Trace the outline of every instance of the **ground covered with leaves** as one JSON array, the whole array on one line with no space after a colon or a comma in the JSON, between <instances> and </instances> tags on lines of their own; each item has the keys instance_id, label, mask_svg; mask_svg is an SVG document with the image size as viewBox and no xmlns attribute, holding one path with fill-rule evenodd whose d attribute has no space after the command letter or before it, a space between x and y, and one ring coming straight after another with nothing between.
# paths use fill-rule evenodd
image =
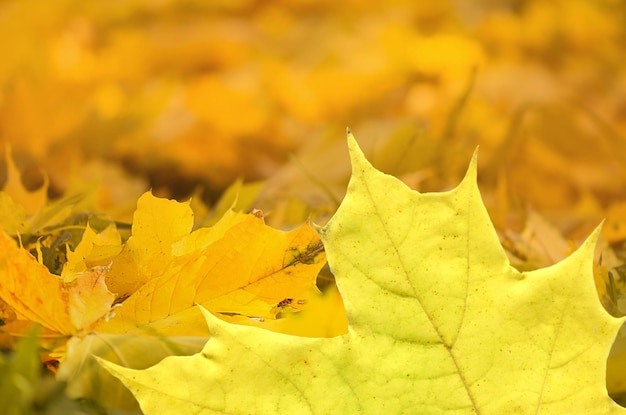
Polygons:
<instances>
[{"instance_id":1,"label":"ground covered with leaves","mask_svg":"<svg viewBox=\"0 0 626 415\"><path fill-rule=\"evenodd\" d=\"M626 9L620 2L591 0L476 2L463 0L434 2L394 1L382 3L351 1L207 2L190 0L106 2L25 0L0 4L0 136L2 157L0 207L0 401L8 414L160 414L169 407L185 413L347 413L500 414L626 413L617 403L626 403L626 341L620 331L626 296L626 65Z\"/></svg>"}]
</instances>

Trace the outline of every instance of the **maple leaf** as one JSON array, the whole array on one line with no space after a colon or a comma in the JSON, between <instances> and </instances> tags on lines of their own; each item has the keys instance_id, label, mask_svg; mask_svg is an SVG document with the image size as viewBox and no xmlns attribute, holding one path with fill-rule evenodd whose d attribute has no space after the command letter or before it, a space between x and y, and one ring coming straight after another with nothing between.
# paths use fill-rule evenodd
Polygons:
<instances>
[{"instance_id":1,"label":"maple leaf","mask_svg":"<svg viewBox=\"0 0 626 415\"><path fill-rule=\"evenodd\" d=\"M132 234L115 260L107 277L107 284L110 290L122 296L131 294L144 284L159 274L171 259L171 247L174 242L189 234L193 225L193 212L189 207L189 203L181 203L174 200L163 199L152 196L151 192L146 192L137 200L137 209L133 216Z\"/></svg>"},{"instance_id":2,"label":"maple leaf","mask_svg":"<svg viewBox=\"0 0 626 415\"><path fill-rule=\"evenodd\" d=\"M145 368L172 354L190 354L199 351L209 335L204 319L196 304L201 304L221 314L225 319L245 324L258 324L267 329L308 335L335 335L345 332L346 323L339 319L335 325L316 321L320 315L329 314L321 306L324 302L333 304L331 313L344 310L333 296L322 297L315 285L317 275L326 262L320 237L308 223L286 233L266 226L261 213L243 214L229 209L215 225L191 232L193 213L189 203L157 198L147 191L138 201L132 235L124 245L114 224L94 220L102 230L97 233L87 221L79 242L73 242L64 255L67 259L59 275L52 274L43 263L39 239L35 243L37 259L4 232L0 232L0 297L8 309L2 313L11 318L11 326L1 328L6 339L20 335L31 322L39 323L49 330L48 337L57 341L50 356L63 362L57 373L59 379L68 380L68 393L74 397L94 397L117 406L132 407L132 402L122 397L129 394L120 383L94 362L91 355L106 357L133 368ZM123 294L132 293L126 298L118 298L118 304L111 308L115 296L109 291L108 283ZM306 312L301 318L276 318L279 313L287 317L295 317L303 308ZM137 353L139 345L145 346L151 353ZM65 337L72 337L65 348ZM124 393L110 393L116 388Z\"/></svg>"},{"instance_id":3,"label":"maple leaf","mask_svg":"<svg viewBox=\"0 0 626 415\"><path fill-rule=\"evenodd\" d=\"M349 334L332 338L316 339L284 335L226 323L203 311L213 336L200 354L189 357L171 357L144 371L129 370L104 361L100 362L132 391L146 414L162 413L169 408L178 412L202 414L232 413L307 413L529 414L558 414L569 413L622 414L626 412L608 397L605 386L605 365L610 346L623 320L610 317L599 304L592 277L592 255L598 229L574 254L550 268L522 273L511 267L483 205L476 184L476 157L460 185L447 193L422 194L410 190L398 180L376 170L367 162L351 134L349 140L353 169L347 195L335 216L320 231L344 301L349 322Z\"/></svg>"},{"instance_id":4,"label":"maple leaf","mask_svg":"<svg viewBox=\"0 0 626 415\"><path fill-rule=\"evenodd\" d=\"M0 228L0 276L2 280L0 287L0 298L12 307L19 319L35 322L61 335L71 335L87 328L108 312L115 297L107 290L104 280L105 270L95 267L76 274L65 280L51 273L25 250L21 248Z\"/></svg>"},{"instance_id":5,"label":"maple leaf","mask_svg":"<svg viewBox=\"0 0 626 415\"><path fill-rule=\"evenodd\" d=\"M105 270L95 267L74 275L66 280L50 273L46 267L39 263L26 251L16 246L15 242L0 229L0 274L3 282L0 286L0 297L14 308L20 317L39 323L61 334L72 334L94 322L109 310L114 298L107 289L104 280Z\"/></svg>"},{"instance_id":6,"label":"maple leaf","mask_svg":"<svg viewBox=\"0 0 626 415\"><path fill-rule=\"evenodd\" d=\"M145 237L154 231L133 227L133 235L126 246L137 238L147 243L135 245L129 262L114 262L110 275L116 268L119 272L114 276L130 275L129 270L140 270L134 279L147 281L116 309L114 318L98 327L101 332L120 333L137 330L172 335L174 329L177 334L207 336L207 331L202 316L193 305L199 304L227 316L237 315L251 321L248 316L259 319L274 318L279 308L275 306L287 297L296 303L305 302L314 288L316 276L326 261L321 242L316 232L307 224L288 232L278 231L264 224L263 218L254 214L237 213L230 210L212 228L204 228L173 238L170 232L165 232L165 237L156 235L151 239ZM146 208L153 213L162 201L150 195L144 195L135 217L143 216ZM167 201L178 204L175 210L188 213L188 223L192 222L189 204ZM149 224L149 228L157 228L165 216L153 214ZM174 220L174 215L166 212L165 217Z\"/></svg>"},{"instance_id":7,"label":"maple leaf","mask_svg":"<svg viewBox=\"0 0 626 415\"><path fill-rule=\"evenodd\" d=\"M158 198L147 192L139 200L132 229L133 233L123 249L119 245L119 235L112 226L96 235L88 226L80 243L68 256L62 275L69 277L89 266L100 266L104 260L113 262L106 281L123 293L133 292L123 299L85 336L75 336L68 342L66 354L57 374L57 378L68 381L68 394L74 398L87 397L125 409L132 408L134 401L120 382L99 366L91 356L99 356L136 369L149 367L169 355L188 355L199 352L209 336L204 318L196 305L200 304L220 314L226 320L261 326L267 329L309 335L333 335L345 332L345 324L328 325L314 320L322 314L316 300L332 302L336 297L320 297L314 283L320 269L326 262L319 235L307 224L285 233L265 225L261 214L242 214L229 209L215 225L190 232L193 219L190 203ZM305 318L275 318L279 312L289 312L301 307ZM293 300L283 308L275 306L286 298ZM336 305L331 310L343 310Z\"/></svg>"}]
</instances>

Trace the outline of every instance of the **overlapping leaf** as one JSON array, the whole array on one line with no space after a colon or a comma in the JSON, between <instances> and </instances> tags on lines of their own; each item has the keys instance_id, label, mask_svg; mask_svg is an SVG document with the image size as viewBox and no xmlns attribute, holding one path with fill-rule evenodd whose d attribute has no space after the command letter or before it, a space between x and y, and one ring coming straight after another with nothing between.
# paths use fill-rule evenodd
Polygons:
<instances>
[{"instance_id":1,"label":"overlapping leaf","mask_svg":"<svg viewBox=\"0 0 626 415\"><path fill-rule=\"evenodd\" d=\"M156 198L149 193L145 193L137 202L137 209L134 214L132 228L132 235L128 240L120 254L116 259L107 277L107 283L111 290L122 296L128 296L144 284L159 275L171 259L171 249L172 244L190 233L193 223L193 213L187 203L180 203L176 201Z\"/></svg>"},{"instance_id":2,"label":"overlapping leaf","mask_svg":"<svg viewBox=\"0 0 626 415\"><path fill-rule=\"evenodd\" d=\"M289 232L277 231L265 225L262 218L253 214L241 214L230 211L214 226L189 232L193 220L190 206L173 201L162 201L146 193L140 200L132 235L108 276L112 287L121 287L116 281L122 281L126 286L135 284L140 286L115 310L115 317L100 326L101 331L118 333L134 330L144 330L166 334L206 335L199 311L193 316L191 309L198 303L218 313L259 319L272 318L276 315L275 305L285 298L304 304L314 288L316 276L326 260L319 238L312 228L306 225ZM176 225L180 231L159 228L165 222L171 228ZM163 203L171 203L173 211L160 207ZM199 322L195 329L188 325L190 321L192 326Z\"/></svg>"},{"instance_id":3,"label":"overlapping leaf","mask_svg":"<svg viewBox=\"0 0 626 415\"><path fill-rule=\"evenodd\" d=\"M58 377L69 382L68 394L73 397L89 397L128 409L133 408L120 385L94 363L91 354L110 358L129 367L145 368L172 354L190 354L199 350L209 334L197 304L202 304L231 321L305 335L335 335L346 331L342 318L315 321L316 316L341 312L342 306L330 296L321 297L315 285L316 278L326 259L319 236L308 224L286 233L265 226L261 213L245 214L228 210L215 225L192 232L193 214L189 204L158 198L147 192L139 199L131 236L125 243L112 223L97 232L89 225L60 227L51 247L44 246L38 238L32 243L35 257L5 233L1 233L2 252L0 296L8 308L3 311L3 317L13 314L2 329L5 340L21 334L30 322L40 323L47 329L53 350L49 358L62 360ZM55 253L54 261L67 257L59 275L53 275L43 263L47 253ZM67 229L82 230L82 237L77 244L63 236ZM139 344L152 351L148 353L136 353ZM66 338L72 337L67 347L63 347ZM293 323L296 314L301 324ZM323 304L333 304L325 310ZM298 312L305 309L301 317Z\"/></svg>"},{"instance_id":4,"label":"overlapping leaf","mask_svg":"<svg viewBox=\"0 0 626 415\"><path fill-rule=\"evenodd\" d=\"M599 303L593 286L592 253L598 230L571 256L550 268L521 273L511 267L495 233L477 189L475 159L460 186L447 193L422 194L408 190L399 180L376 171L366 160L350 136L353 173L346 197L336 215L320 231L346 307L350 325L349 334L328 339L311 339L283 335L222 322L204 311L213 336L201 353L191 357L168 358L156 366L143 371L129 370L104 362L106 368L121 379L135 395L147 415L173 411L203 414L232 413L296 413L319 414L331 413L510 414L622 414L626 412L608 397L605 386L605 363L609 348L623 320L610 317Z\"/></svg>"},{"instance_id":5,"label":"overlapping leaf","mask_svg":"<svg viewBox=\"0 0 626 415\"><path fill-rule=\"evenodd\" d=\"M58 276L51 274L45 266L39 263L25 250L17 246L16 242L2 231L0 235L0 267L2 278L0 286L0 297L15 310L19 319L35 322L62 335L72 335L83 329L87 328L108 312L115 297L108 291L104 281L105 270L99 269L85 270L66 282Z\"/></svg>"}]
</instances>

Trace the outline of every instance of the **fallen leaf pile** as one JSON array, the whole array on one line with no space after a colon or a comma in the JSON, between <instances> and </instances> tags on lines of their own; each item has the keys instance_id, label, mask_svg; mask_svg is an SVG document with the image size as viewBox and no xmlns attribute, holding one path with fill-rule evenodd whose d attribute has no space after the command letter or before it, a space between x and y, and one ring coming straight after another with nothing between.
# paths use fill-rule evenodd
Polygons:
<instances>
[{"instance_id":1,"label":"fallen leaf pile","mask_svg":"<svg viewBox=\"0 0 626 415\"><path fill-rule=\"evenodd\" d=\"M193 413L415 413L504 414L621 413L626 402L626 335L619 331L626 308L626 74L623 51L626 46L626 11L620 2L583 0L479 2L465 0L368 2L311 0L206 2L194 0L147 1L7 0L0 5L0 347L0 398L8 413L85 414L163 413L164 408ZM358 133L359 142L344 139L346 124Z\"/></svg>"},{"instance_id":2,"label":"fallen leaf pile","mask_svg":"<svg viewBox=\"0 0 626 415\"><path fill-rule=\"evenodd\" d=\"M344 331L346 325L340 300L335 300L331 310L319 310L325 303L316 285L317 276L326 262L323 246L317 233L307 224L286 233L265 226L261 212L246 214L230 210L212 227L193 230L193 212L188 203L156 198L148 192L138 200L130 237L122 244L120 234L112 223L97 234L88 223L83 226L84 232L75 245L71 236L57 237L62 243L46 247L38 237L30 251L2 232L2 282L0 296L8 308L3 315L2 338L6 345L30 328L29 322L38 323L46 330L47 362L63 362L57 376L68 381L73 397L94 397L92 388L97 384L100 389L95 396L110 399L110 389L94 370L91 354L108 356L133 367L146 367L159 361L164 355L197 351L209 336L198 306L206 307L231 322L264 326L280 332L312 336L337 335ZM43 264L45 248L57 257L66 256L62 272L56 276ZM302 328L287 319L290 311L303 313L298 318L314 321ZM315 313L330 314L332 318L316 320L306 316ZM138 341L151 353L137 354ZM310 301L312 306L301 310Z\"/></svg>"}]
</instances>

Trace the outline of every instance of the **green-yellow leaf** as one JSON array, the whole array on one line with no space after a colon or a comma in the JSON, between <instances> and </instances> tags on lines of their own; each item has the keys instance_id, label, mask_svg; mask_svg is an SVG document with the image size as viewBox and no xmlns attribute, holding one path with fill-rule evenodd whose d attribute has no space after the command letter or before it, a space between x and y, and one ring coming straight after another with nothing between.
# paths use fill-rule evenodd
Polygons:
<instances>
[{"instance_id":1,"label":"green-yellow leaf","mask_svg":"<svg viewBox=\"0 0 626 415\"><path fill-rule=\"evenodd\" d=\"M597 231L571 256L550 268L521 273L510 266L476 188L476 158L460 186L446 193L421 194L408 189L402 182L371 167L350 135L352 176L346 197L335 216L320 232L345 305L350 327L347 335L326 339L314 339L283 335L248 327L226 324L205 311L212 337L201 353L190 357L170 357L148 370L136 371L103 362L135 395L145 413L255 414L410 414L499 415L626 414L607 394L605 384L606 357L623 319L611 318L600 305L593 284L592 257Z\"/></svg>"},{"instance_id":2,"label":"green-yellow leaf","mask_svg":"<svg viewBox=\"0 0 626 415\"><path fill-rule=\"evenodd\" d=\"M57 379L67 382L66 394L74 399L89 398L125 410L137 410L137 403L128 391L119 381L101 368L92 357L96 356L125 366L140 369L149 367L165 357L173 355L189 355L200 351L207 338L189 337L164 337L154 336L105 334L94 332L84 337L72 337L67 344L67 353L57 373Z\"/></svg>"}]
</instances>

